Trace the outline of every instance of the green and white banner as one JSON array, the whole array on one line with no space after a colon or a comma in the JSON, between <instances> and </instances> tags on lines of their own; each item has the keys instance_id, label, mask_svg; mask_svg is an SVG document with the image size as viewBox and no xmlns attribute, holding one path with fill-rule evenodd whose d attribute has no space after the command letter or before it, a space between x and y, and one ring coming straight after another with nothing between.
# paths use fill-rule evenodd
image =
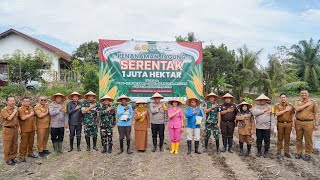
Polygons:
<instances>
[{"instance_id":1,"label":"green and white banner","mask_svg":"<svg viewBox=\"0 0 320 180\"><path fill-rule=\"evenodd\" d=\"M147 100L156 92L160 93L167 99L174 97L180 98L183 102L188 97L197 97L201 100L203 95L202 72L202 46L201 42L169 42L147 41L133 41L111 40L99 40L99 54L100 58L99 73L99 96L101 97L107 94L115 99L123 94L135 100L139 98L143 98Z\"/></svg>"}]
</instances>

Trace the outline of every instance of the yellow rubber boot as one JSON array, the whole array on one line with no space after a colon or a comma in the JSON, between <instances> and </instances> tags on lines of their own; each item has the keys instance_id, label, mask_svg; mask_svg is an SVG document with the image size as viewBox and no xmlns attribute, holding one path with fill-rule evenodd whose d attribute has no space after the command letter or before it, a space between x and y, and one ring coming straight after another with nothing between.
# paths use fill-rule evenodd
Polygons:
<instances>
[{"instance_id":1,"label":"yellow rubber boot","mask_svg":"<svg viewBox=\"0 0 320 180\"><path fill-rule=\"evenodd\" d=\"M171 153L174 153L175 152L176 144L177 143L173 142L171 144Z\"/></svg>"},{"instance_id":2,"label":"yellow rubber boot","mask_svg":"<svg viewBox=\"0 0 320 180\"><path fill-rule=\"evenodd\" d=\"M178 153L180 142L176 142L175 150L175 154L179 154Z\"/></svg>"}]
</instances>

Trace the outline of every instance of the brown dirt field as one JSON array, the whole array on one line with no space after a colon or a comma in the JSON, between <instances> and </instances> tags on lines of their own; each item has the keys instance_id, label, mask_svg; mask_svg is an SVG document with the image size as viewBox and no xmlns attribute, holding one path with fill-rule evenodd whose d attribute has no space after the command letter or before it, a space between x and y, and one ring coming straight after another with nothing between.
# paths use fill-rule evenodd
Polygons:
<instances>
[{"instance_id":1,"label":"brown dirt field","mask_svg":"<svg viewBox=\"0 0 320 180\"><path fill-rule=\"evenodd\" d=\"M66 129L64 145L64 153L58 156L54 155L50 155L46 158L32 159L28 158L26 163L20 163L13 167L8 166L1 162L0 167L0 179L64 179L68 180L75 179L171 179L229 179L227 180L246 179L320 179L320 160L319 155L313 155L311 162L304 162L303 160L287 159L277 160L274 158L275 150L275 137L272 141L271 154L271 158L268 159L252 157L238 157L238 141L237 136L234 138L235 146L233 154L227 153L222 153L218 155L212 150L206 154L197 155L193 153L189 157L186 153L186 135L184 131L179 155L171 155L169 150L168 134L166 130L165 152L151 152L151 139L149 138L149 147L146 153L135 153L131 155L124 153L118 156L118 134L115 128L114 137L114 152L110 155L94 151L86 152L84 137L82 143L82 151L79 153L75 151L68 153L68 137L69 133ZM293 156L295 148L293 144L290 149ZM214 145L210 142L210 148L215 149ZM256 151L253 144L253 156ZM319 130L315 136L320 137ZM49 142L50 151L52 149L51 142ZM101 148L100 141L98 146ZM1 143L1 152L2 150L2 141ZM151 136L149 131L149 137Z\"/></svg>"}]
</instances>

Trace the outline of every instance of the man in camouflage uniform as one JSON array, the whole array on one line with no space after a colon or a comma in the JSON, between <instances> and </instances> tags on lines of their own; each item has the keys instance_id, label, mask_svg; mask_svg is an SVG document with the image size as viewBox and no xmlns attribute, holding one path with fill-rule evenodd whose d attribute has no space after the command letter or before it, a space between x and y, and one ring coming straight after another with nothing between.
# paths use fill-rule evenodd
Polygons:
<instances>
[{"instance_id":1,"label":"man in camouflage uniform","mask_svg":"<svg viewBox=\"0 0 320 180\"><path fill-rule=\"evenodd\" d=\"M84 95L85 100L86 99L83 103L81 108L83 115L84 128L85 138L87 146L87 151L90 151L90 138L92 135L93 139L93 149L97 151L98 151L97 147L96 146L97 141L98 125L97 109L99 105L95 100L97 97L97 95L91 91Z\"/></svg>"},{"instance_id":2,"label":"man in camouflage uniform","mask_svg":"<svg viewBox=\"0 0 320 180\"><path fill-rule=\"evenodd\" d=\"M100 99L102 103L101 107L99 107L100 125L101 142L102 144L103 150L100 152L105 153L106 153L107 145L108 143L108 153L111 153L112 151L112 145L113 145L112 141L113 131L113 127L115 126L116 120L115 111L113 107L111 105L111 101L112 103L114 99L107 95L106 95Z\"/></svg>"},{"instance_id":3,"label":"man in camouflage uniform","mask_svg":"<svg viewBox=\"0 0 320 180\"><path fill-rule=\"evenodd\" d=\"M205 148L204 152L208 152L208 147L209 139L211 135L212 134L216 142L216 146L217 154L221 153L220 152L219 147L219 136L220 120L221 116L220 115L220 108L216 101L219 97L214 93L210 93L205 98L207 102L204 108L204 113L206 113L205 130Z\"/></svg>"}]
</instances>

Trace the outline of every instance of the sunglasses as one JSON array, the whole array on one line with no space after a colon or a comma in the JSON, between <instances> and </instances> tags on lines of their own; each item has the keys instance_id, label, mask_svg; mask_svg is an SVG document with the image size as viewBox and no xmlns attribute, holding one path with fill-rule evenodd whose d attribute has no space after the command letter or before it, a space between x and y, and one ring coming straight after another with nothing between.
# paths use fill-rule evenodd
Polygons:
<instances>
[{"instance_id":1,"label":"sunglasses","mask_svg":"<svg viewBox=\"0 0 320 180\"><path fill-rule=\"evenodd\" d=\"M40 101L44 102L48 101L46 99L41 99Z\"/></svg>"}]
</instances>

